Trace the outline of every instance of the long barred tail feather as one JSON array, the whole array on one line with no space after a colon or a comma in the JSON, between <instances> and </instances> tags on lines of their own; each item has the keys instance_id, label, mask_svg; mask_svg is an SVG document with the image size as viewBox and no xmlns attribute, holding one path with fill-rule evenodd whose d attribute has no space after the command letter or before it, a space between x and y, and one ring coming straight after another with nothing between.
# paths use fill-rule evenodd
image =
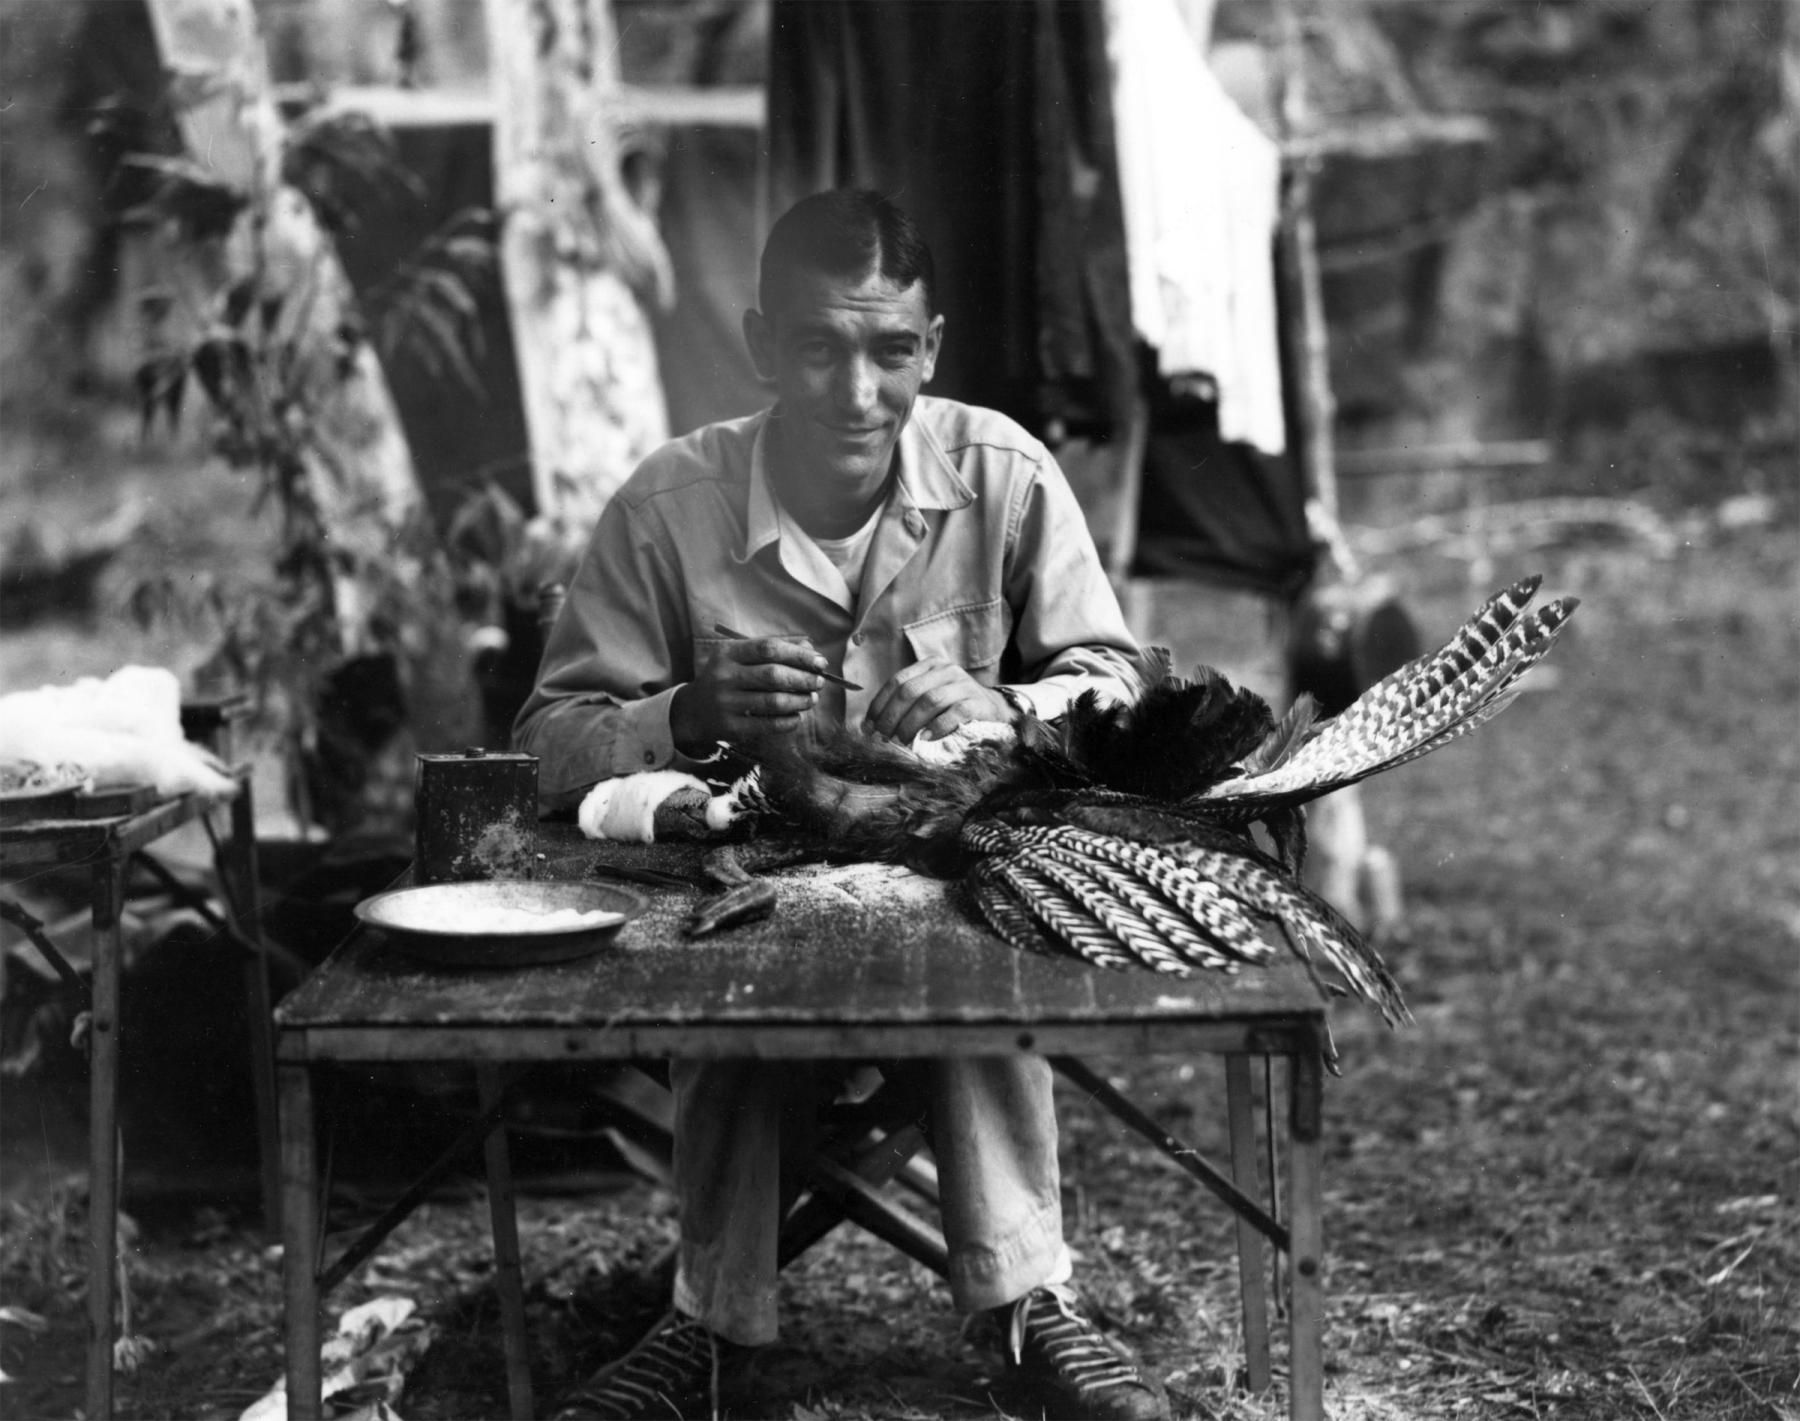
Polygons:
<instances>
[{"instance_id":1,"label":"long barred tail feather","mask_svg":"<svg viewBox=\"0 0 1800 1421\"><path fill-rule=\"evenodd\" d=\"M1391 1024L1411 1019L1390 970L1351 924L1254 846L1234 838L1210 847L1194 843L1148 846L1072 825L1007 826L991 820L966 824L960 838L965 849L983 856L975 880L1012 899L1009 904L984 903L983 912L1009 942L1022 935L1013 924L1020 909L1030 915L1036 936L1046 935L1090 962L1109 967L1140 965L1168 973L1186 973L1194 967L1230 970L1238 961L1265 961L1273 951L1256 924L1274 923L1324 993L1332 990L1326 971L1343 980L1348 991L1374 1004Z\"/></svg>"},{"instance_id":2,"label":"long barred tail feather","mask_svg":"<svg viewBox=\"0 0 1800 1421\"><path fill-rule=\"evenodd\" d=\"M995 862L985 859L976 862L969 871L968 882L974 903L991 930L1017 950L1045 956L1064 956L1055 939L1046 934L1028 912L1011 895L1004 885Z\"/></svg>"},{"instance_id":3,"label":"long barred tail feather","mask_svg":"<svg viewBox=\"0 0 1800 1421\"><path fill-rule=\"evenodd\" d=\"M1222 819L1243 822L1279 805L1302 803L1427 754L1484 723L1510 700L1520 678L1546 654L1579 602L1562 598L1527 616L1523 611L1539 580L1531 577L1504 590L1482 607L1445 647L1402 668L1374 685L1340 715L1321 724L1278 765L1219 783L1183 802L1183 808L1214 811Z\"/></svg>"},{"instance_id":4,"label":"long barred tail feather","mask_svg":"<svg viewBox=\"0 0 1800 1421\"><path fill-rule=\"evenodd\" d=\"M1428 659L1423 667L1405 668L1371 688L1341 715L1326 724L1284 767L1288 776L1336 776L1351 769L1364 774L1440 732L1509 686L1547 651L1555 634L1567 620L1568 603L1557 602L1530 618L1509 621L1502 633L1489 642L1473 637L1453 639L1454 655ZM1493 623L1491 616L1482 616L1470 625L1485 630Z\"/></svg>"},{"instance_id":5,"label":"long barred tail feather","mask_svg":"<svg viewBox=\"0 0 1800 1421\"><path fill-rule=\"evenodd\" d=\"M1035 870L1012 859L995 860L995 877L1055 939L1094 965L1121 970L1139 965L1138 959L1119 946L1112 932L1093 918L1084 908L1064 895L1059 886Z\"/></svg>"},{"instance_id":6,"label":"long barred tail feather","mask_svg":"<svg viewBox=\"0 0 1800 1421\"><path fill-rule=\"evenodd\" d=\"M964 828L964 846L996 856L984 859L978 870L980 882L1017 895L1017 904L1043 920L1047 905L1034 900L1033 891L1038 882L1048 883L1061 900L1055 921L1065 928L1074 928L1078 916L1084 921L1071 944L1093 961L1099 933L1110 937L1110 950L1126 951L1140 965L1174 975L1185 975L1192 970L1175 943L1193 937L1197 948L1205 948L1178 916L1154 902L1154 895L1121 875L1109 880L1107 866L1039 843L1029 843L1013 830L977 824ZM1020 870L1024 876L1010 875L1002 870Z\"/></svg>"},{"instance_id":7,"label":"long barred tail feather","mask_svg":"<svg viewBox=\"0 0 1800 1421\"><path fill-rule=\"evenodd\" d=\"M1181 856L1198 871L1266 919L1281 925L1300 957L1323 961L1343 978L1354 994L1376 1006L1390 1025L1412 1020L1397 984L1384 961L1353 926L1324 901L1285 874L1243 856L1201 849Z\"/></svg>"},{"instance_id":8,"label":"long barred tail feather","mask_svg":"<svg viewBox=\"0 0 1800 1421\"><path fill-rule=\"evenodd\" d=\"M1038 852L1023 856L1016 862L1060 888L1067 899L1084 910L1142 965L1168 975L1189 975L1193 969L1170 944L1142 909L1142 896L1109 883L1089 864L1051 852Z\"/></svg>"},{"instance_id":9,"label":"long barred tail feather","mask_svg":"<svg viewBox=\"0 0 1800 1421\"><path fill-rule=\"evenodd\" d=\"M1197 938L1197 942L1175 934L1170 944L1197 966L1231 972L1240 961L1254 963L1266 960L1273 950L1235 900L1171 854L1152 846L1069 825L1024 828L1008 831L1007 848L1027 854L1058 853L1084 858L1096 871L1107 870L1130 882L1147 897L1166 902L1168 911Z\"/></svg>"}]
</instances>

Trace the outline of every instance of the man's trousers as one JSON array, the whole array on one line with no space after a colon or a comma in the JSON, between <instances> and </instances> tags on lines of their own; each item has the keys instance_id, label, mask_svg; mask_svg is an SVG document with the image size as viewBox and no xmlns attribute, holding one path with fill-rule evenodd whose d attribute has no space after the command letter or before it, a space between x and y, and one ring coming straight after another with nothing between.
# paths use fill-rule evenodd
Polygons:
<instances>
[{"instance_id":1,"label":"man's trousers","mask_svg":"<svg viewBox=\"0 0 1800 1421\"><path fill-rule=\"evenodd\" d=\"M773 1342L776 1334L777 1241L781 1217L798 1193L818 1135L818 1111L835 1097L847 1074L842 1063L731 1061L672 1062L671 1083L675 1098L674 1160L681 1228L674 1305L731 1341L751 1345ZM1067 1281L1072 1270L1062 1231L1051 1069L1041 1056L1005 1056L882 1063L883 1075L919 1100L937 1168L953 1301L966 1312L1008 1304L1037 1286Z\"/></svg>"}]
</instances>

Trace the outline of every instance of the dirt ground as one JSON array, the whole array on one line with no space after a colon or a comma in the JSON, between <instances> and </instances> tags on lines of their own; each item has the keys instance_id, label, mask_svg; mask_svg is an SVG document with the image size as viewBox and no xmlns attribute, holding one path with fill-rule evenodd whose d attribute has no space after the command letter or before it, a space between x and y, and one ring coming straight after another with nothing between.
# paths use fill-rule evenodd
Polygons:
<instances>
[{"instance_id":1,"label":"dirt ground","mask_svg":"<svg viewBox=\"0 0 1800 1421\"><path fill-rule=\"evenodd\" d=\"M1548 591L1581 595L1584 607L1535 688L1474 738L1380 780L1367 796L1375 836L1402 864L1409 923L1387 950L1419 1020L1393 1033L1356 1008L1334 1018L1345 1075L1327 1086L1327 1409L1336 1418L1800 1418L1800 623L1792 527L1729 532L1697 518L1664 557L1630 541L1496 550L1500 579L1542 570ZM1245 1395L1230 1220L1166 1162L1072 1092L1063 1097L1065 1217L1081 1283L1108 1324L1169 1380L1180 1418L1284 1416L1286 1394ZM803 1421L1010 1415L992 1358L971 1347L935 1281L882 1247L842 1231L783 1277L784 1335L733 1416ZM129 1260L137 1331L154 1346L119 1392L124 1417L235 1418L281 1375L279 1262L238 1202L139 1209ZM623 1346L657 1303L642 1271L674 1235L671 1199L653 1186L591 1175L580 1192L530 1179L522 1215L535 1379L542 1398ZM505 1415L497 1318L490 1291L484 1202L472 1177L430 1202L332 1304L394 1294L415 1299L436 1333L397 1407L407 1420ZM0 1410L13 1417L78 1415L82 1332L81 1184L31 1132L12 1131L7 1156L44 1155L0 1200L0 1305L38 1315L41 1327L0 1311ZM1168 1126L1222 1158L1222 1088L1216 1061L1101 1062ZM1441 634L1477 599L1461 563L1423 555L1391 567L1427 629ZM61 657L115 658L131 649L100 617L0 640L13 672ZM373 1207L367 1190L340 1200L341 1224Z\"/></svg>"}]
</instances>

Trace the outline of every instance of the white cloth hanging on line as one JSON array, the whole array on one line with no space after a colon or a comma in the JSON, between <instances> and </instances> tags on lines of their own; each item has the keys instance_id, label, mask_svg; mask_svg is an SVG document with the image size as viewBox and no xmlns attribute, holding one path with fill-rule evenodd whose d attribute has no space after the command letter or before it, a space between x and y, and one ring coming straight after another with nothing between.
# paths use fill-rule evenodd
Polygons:
<instances>
[{"instance_id":1,"label":"white cloth hanging on line","mask_svg":"<svg viewBox=\"0 0 1800 1421\"><path fill-rule=\"evenodd\" d=\"M1157 351L1159 372L1166 377L1204 373L1217 383L1221 437L1276 455L1285 448L1273 247L1279 212L1279 148L1234 103L1206 62L1172 0L1108 0L1108 30L1133 321L1137 333Z\"/></svg>"}]
</instances>

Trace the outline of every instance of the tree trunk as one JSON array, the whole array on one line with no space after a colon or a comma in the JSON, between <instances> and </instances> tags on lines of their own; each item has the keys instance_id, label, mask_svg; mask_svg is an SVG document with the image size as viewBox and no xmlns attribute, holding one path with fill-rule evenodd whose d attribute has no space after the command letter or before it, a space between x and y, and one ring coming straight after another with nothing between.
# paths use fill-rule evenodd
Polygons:
<instances>
[{"instance_id":1,"label":"tree trunk","mask_svg":"<svg viewBox=\"0 0 1800 1421\"><path fill-rule=\"evenodd\" d=\"M608 0L486 0L496 116L494 140L495 193L502 220L501 255L533 460L533 485L538 511L559 521L570 541L583 542L605 503L645 455L668 438L667 418L651 327L638 295L665 305L673 296L669 261L651 217L626 188L617 120L617 39Z\"/></svg>"},{"instance_id":2,"label":"tree trunk","mask_svg":"<svg viewBox=\"0 0 1800 1421\"><path fill-rule=\"evenodd\" d=\"M281 181L283 125L275 104L267 59L249 0L149 0L149 11L160 54L170 75L170 94L187 152L242 190L264 196L243 219L228 248L224 280L236 279L261 262L266 296L283 298L284 317L304 332L305 378L318 397L320 455L310 461L313 493L332 539L376 561L390 552L392 535L421 505L408 447L378 359L367 343L355 347L348 376L340 369L340 329L355 309L354 296L331 242L304 197ZM360 596L346 587L339 608L348 653L366 642ZM260 209L266 225L260 236L245 229Z\"/></svg>"}]
</instances>

